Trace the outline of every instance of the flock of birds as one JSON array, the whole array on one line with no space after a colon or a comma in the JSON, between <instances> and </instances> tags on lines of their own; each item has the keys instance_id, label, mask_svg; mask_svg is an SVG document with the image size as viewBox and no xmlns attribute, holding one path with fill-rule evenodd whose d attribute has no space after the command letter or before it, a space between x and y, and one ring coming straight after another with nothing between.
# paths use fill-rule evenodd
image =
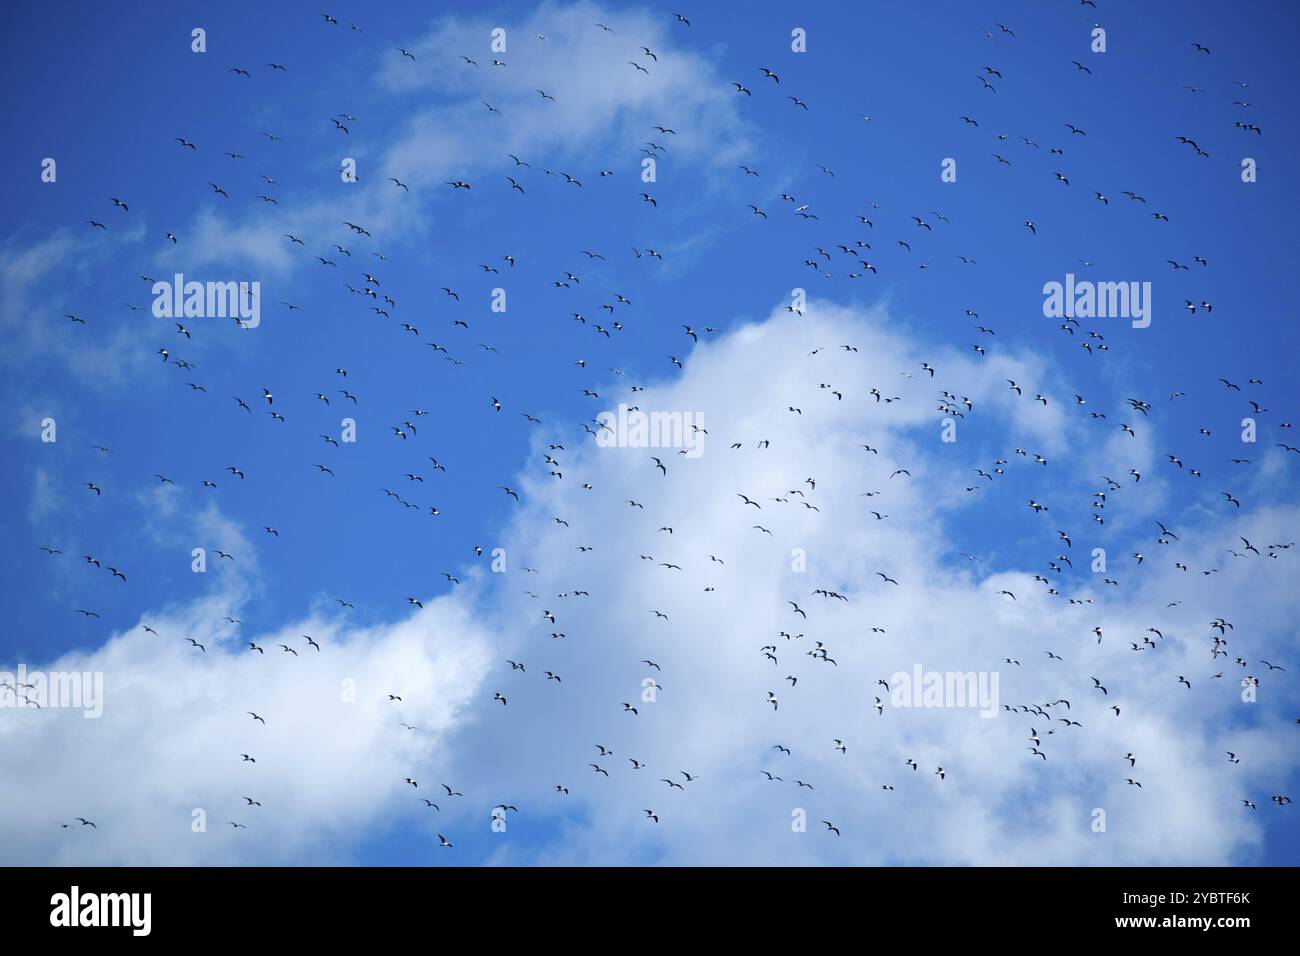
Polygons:
<instances>
[{"instance_id":1,"label":"flock of birds","mask_svg":"<svg viewBox=\"0 0 1300 956\"><path fill-rule=\"evenodd\" d=\"M892 215L877 201L849 216L784 192L774 201L760 197L748 205L748 215L760 220L799 219L825 238L809 244L802 266L824 278L858 280L870 275L902 275L904 269L928 269L932 256L944 256L965 266L977 264L971 250L949 251L942 248L942 233L951 223L941 211ZM366 223L340 219L333 233L307 236L288 231L282 236L287 250L335 276L341 302L371 312L452 366L467 366L470 352L497 353L499 344L479 340L459 287L450 282L439 288L452 317L444 322L444 332L429 340L419 326L436 322L427 306L400 306L384 280L390 252ZM343 362L323 374L334 380L310 396L282 396L262 385L240 387L238 395L218 386L182 353L195 337L216 334L175 320L174 336L157 347L160 364L176 376L174 388L181 393L210 394L205 414L270 419L275 427L296 428L299 420L309 418L307 406L363 408L365 398ZM1062 654L1050 647L1040 652L1061 666L1061 688L1074 686L1073 693L1052 692L1051 700L1001 705L1003 712L1025 722L1024 759L1046 763L1054 757L1051 745L1056 734L1087 733L1088 715L1109 714L1121 718L1125 701L1112 699L1105 675L1072 677ZM1063 513L1034 497L1025 504L1041 519L1052 553L1032 580L1049 594L1067 604L1086 609L1095 602L1091 597L1073 597L1062 591L1065 569L1075 567L1071 552L1081 524L1105 524L1108 510L1145 477L1136 467L1125 474L1099 476L1092 497ZM282 140L279 134L262 130L263 151L214 148L190 132L174 137L175 165L192 169L195 190L223 203L247 201L278 207L277 175L259 174L257 184L245 187L243 169L251 155L274 171L275 155L271 145ZM1087 138L1088 131L1064 119L1040 143L1036 137L994 131L975 114L952 117L957 129L989 137L988 161L1008 169L1007 175L1050 176L1065 190L1077 190L1093 170L1067 167L1065 144ZM449 459L427 453L423 420L431 412L415 406L395 415L387 427L392 439L409 449L410 470L391 476L377 492L415 514L437 517L443 513L426 495L437 473L447 472ZM1238 681L1255 685L1287 672L1284 665L1237 646L1232 622L1221 616L1203 623L1207 633L1186 640L1204 640L1208 668L1204 672L1168 675L1171 689L1196 693L1215 682ZM1242 477L1256 464L1255 457L1236 452L1226 455L1212 439L1209 427L1201 427L1197 436L1167 456L1167 470L1191 480L1214 480L1223 508L1236 512L1243 507ZM593 180L619 182L612 167L577 175L550 167L537 158L508 155L507 173L484 182L465 174L445 182L447 195L484 192L523 202L549 179L564 189L589 190ZM1137 438L1136 427L1158 412L1158 405L1192 400L1181 390L1168 395L1130 397L1117 407L1101 406L1080 394L1060 400L1045 386L1006 380L1007 389L1020 401L1046 406L1061 401L1099 427ZM1193 238L1166 231L1169 217L1134 187L1114 192L1139 219L1125 219L1123 228L1149 227L1151 245L1171 250L1166 260L1175 275L1187 274L1189 284L1203 285L1212 264L1196 250L1185 247ZM718 497L717 508L734 507L754 512L754 534L773 536L769 515L778 508L820 513L817 478L811 476L801 486L776 494L760 494L755 488L729 489ZM1262 419L1271 445L1289 454L1300 454L1300 443L1290 436L1291 422L1276 420L1265 406L1264 383L1256 377L1237 382L1225 377L1204 385L1203 395L1211 389L1240 406L1240 412ZM1104 576L1104 586L1118 588L1123 574L1134 572L1146 562L1167 562L1191 578L1220 574L1221 567L1188 565L1178 554L1179 532L1171 518L1150 522L1152 554L1134 550L1125 569ZM961 486L966 494L995 488L1015 466L1042 470L1045 496L1053 481L1048 458L1019 446L972 472ZM624 294L613 292L589 298L588 311L569 309L570 318L600 338L612 340L624 330L634 305ZM821 394L838 402L865 402L869 408L907 401L900 389L880 382L861 385L820 383L817 392L785 407L788 414L802 420L805 408ZM748 101L767 96L784 98L794 111L816 110L815 98L799 91L786 92L790 80L767 66L755 66L752 75L732 81L734 96ZM549 477L571 487L575 496L604 491L568 473L565 441L594 441L606 425L593 419L572 430L573 439L556 436L537 464ZM936 387L935 410L941 416L965 418L976 414L975 402L956 387L945 387L944 369L929 361L898 371L904 380ZM811 625L810 613L818 602L850 602L851 596L820 586L807 598L788 601L791 624L780 628L778 639L787 647L798 641L809 642L794 626ZM603 780L615 772L636 773L648 768L636 757L594 742L588 766L569 768ZM1294 542L1282 537L1272 541L1250 541L1243 537L1222 552L1226 561L1277 562L1292 553ZM616 24L593 23L590 29L606 35L609 43L627 43L630 70L651 78L663 54L633 38L625 42ZM758 771L766 781L789 785L800 791L816 789L797 769L783 770L797 765L793 748L777 741L764 759L787 762ZM991 46L977 58L975 94L993 96L1004 84L1015 82L1010 70L996 62L998 46ZM435 814L448 802L466 797L447 782L425 785L413 770L403 779L417 802ZM231 758L251 768L257 763L258 734L275 731L259 709L246 711L249 733L233 746ZM1095 359L1112 348L1100 329L1085 328L1078 319L1066 319L1059 324L1059 334L1078 341L1078 348ZM882 480L879 487L861 493L872 509L866 512L874 522L889 521L889 487L912 478L909 469L899 467ZM230 451L231 463L198 478L202 488L215 492L224 482L251 483L264 478L237 460L237 451ZM677 135L671 115L647 130L638 157L665 157ZM342 466L339 438L320 432L320 459L304 463L325 480L334 480ZM91 229L111 233L110 223L126 223L141 200L111 197L102 216L96 211L86 221ZM43 549L51 559L76 560L124 585L129 581L126 570L94 554L69 555L50 544ZM531 428L544 425L529 407L514 407L485 386L481 400L486 416L520 415ZM964 308L964 315L973 325L971 353L983 358L999 334L975 309ZM537 620L551 640L565 637L560 616L550 608L561 606L542 597L541 587L526 593L538 602ZM500 683L490 699L509 711L509 680L530 673L531 663L512 659L501 662ZM687 792L697 780L696 772L667 768L654 780L666 799L673 791ZM310 635L302 635L300 644L279 643L278 654L297 658L329 655L330 647ZM1167 638L1160 627L1152 625L1138 639L1122 635L1134 654L1158 654ZM1115 753L1116 774L1132 787L1142 788L1140 753ZM557 270L551 288L591 297L580 267ZM467 262L464 269L486 277L514 270L520 257L506 252L491 262ZM769 439L750 436L721 436L728 455L776 448ZM259 74L287 72L286 66L273 62L258 69L240 64L228 68L233 83L260 83ZM510 71L507 60L465 52L456 62L459 69ZM247 794L227 825L237 830L254 826L261 801ZM1193 161L1208 157L1209 133L1197 132L1196 136L1171 136L1171 147L1186 147ZM666 480L678 467L668 452L646 458L644 468ZM830 647L819 639L803 654L816 666L839 666ZM353 137L364 121L355 115L341 113L326 120L342 136ZM394 730L417 734L421 729L401 720L402 693L395 687L386 700L394 709ZM85 481L86 493L112 508L114 495L105 493L105 483L93 475ZM1183 299L1188 313L1212 314L1214 305L1199 291ZM616 253L592 248L574 251L575 262L607 263ZM889 681L878 679L871 709L883 717L891 689ZM874 570L882 588L904 588L912 584L888 568ZM683 343L719 333L718 327L682 325ZM740 181L756 186L763 181L762 170L747 162L738 166ZM1014 29L996 23L985 36L1000 43L1017 43ZM1226 133L1254 138L1263 135L1259 125L1237 120ZM159 638L188 640L195 653L207 653L206 645L192 637L162 634L146 623L140 627ZM1188 43L1188 53L1204 61L1193 64L1201 75L1213 56L1205 45ZM319 28L365 33L360 27L323 14ZM686 573L678 561L660 561L646 552L638 558L673 574ZM777 667L782 653L776 641L765 641L757 653ZM783 697L771 689L758 705L780 715ZM631 258L664 260L664 251L632 245ZM616 708L622 719L636 719L641 713L635 697ZM582 785L567 779L554 784L554 792L562 797L582 790ZM1108 190L1087 185L1092 201L1109 207L1113 202ZM652 805L638 809L649 825L670 817ZM649 683L657 690L661 666L650 655L638 663L656 676ZM391 50L394 57L415 62L427 54L400 46ZM186 242L179 226L157 238L174 246ZM784 678L782 695L798 693L799 675L793 672ZM672 14L673 30L698 30L687 16ZM491 807L493 817L502 818L518 809L509 800ZM99 829L94 821L77 816L74 823L58 823L68 829ZM392 189L415 198L409 183L393 176L387 180ZM547 109L556 98L550 91L537 89L536 108ZM924 768L939 786L951 771L940 765ZM658 208L658 196L633 186L645 207ZM520 503L522 493L507 482L498 484L501 494ZM169 485L185 479L157 471L148 481ZM842 754L849 750L844 738L828 738L823 745ZM247 653L261 656L278 651L248 640ZM6 684L0 689L25 701L28 687ZM1242 92L1232 104L1246 118L1252 106ZM656 508L654 502L625 499L632 512ZM821 164L810 175L836 181L836 171ZM672 608L648 607L655 620L670 621ZM833 819L821 819L826 834L838 837L842 829ZM656 534L672 536L672 521L655 520ZM919 762L909 757L898 769L908 774L922 770ZM562 674L538 668L541 678L562 685ZM1284 806L1292 801L1285 793L1265 795L1273 804ZM1077 60L1062 65L1083 75L1093 70ZM301 310L301 305L282 299L279 304L285 315ZM72 609L81 616L97 619L100 612L89 606ZM355 609L350 600L335 598L340 615ZM1212 96L1206 89L1189 84L1187 96ZM1026 218L1022 226L1036 237L1040 227L1032 218ZM278 538L281 531L272 525L260 525L268 539ZM420 596L408 596L405 603L416 610L425 607ZM554 598L589 597L584 590L557 593ZM1097 625L1088 633L1100 644L1108 635ZM217 561L238 562L239 556L217 550ZM441 573L452 588L461 582L452 570ZM1018 595L1004 588L997 598L1015 603ZM471 548L475 560L488 561L482 546ZM798 322L804 310L792 304L790 321ZM724 565L726 557L709 554L708 565ZM892 235L883 245L872 237L889 229ZM97 455L112 455L109 445L95 444ZM667 357L673 368L682 368L682 355ZM1224 763L1238 764L1242 757L1228 751ZM439 832L439 847L452 848L453 842ZM551 578L537 569L523 568L543 581ZM858 347L845 343L836 350L854 354ZM880 449L864 443L864 453L879 456ZM1013 668L1021 662L1009 655L1001 663ZM602 398L593 388L582 389L586 398ZM65 316L75 324L87 321L78 313ZM484 100L485 110L500 114L501 108ZM815 349L805 360L815 362L824 349ZM592 551L587 544L576 544L576 554ZM631 384L625 393L635 396L642 388ZM225 623L235 629L243 622L227 617ZM1257 802L1246 798L1245 809L1254 810ZM979 555L965 554L967 561L980 562ZM248 788L254 790L256 776L250 773ZM881 783L881 790L893 791L893 783ZM556 516L556 525L567 528L568 522ZM550 41L540 33L535 38L540 44ZM586 370L586 360L579 359L575 365ZM128 304L130 309L143 311L143 305ZM1045 156L1051 165L1041 172ZM870 123L869 115L855 120ZM1079 260L1085 270L1092 263ZM754 475L763 475L761 463Z\"/></svg>"}]
</instances>

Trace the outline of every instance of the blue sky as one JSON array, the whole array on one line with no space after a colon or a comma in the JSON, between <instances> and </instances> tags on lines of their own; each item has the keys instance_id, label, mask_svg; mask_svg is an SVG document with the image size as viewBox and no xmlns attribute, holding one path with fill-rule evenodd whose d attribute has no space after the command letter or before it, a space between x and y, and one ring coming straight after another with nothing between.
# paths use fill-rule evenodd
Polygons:
<instances>
[{"instance_id":1,"label":"blue sky","mask_svg":"<svg viewBox=\"0 0 1300 956\"><path fill-rule=\"evenodd\" d=\"M1290 370L1298 338L1287 316L1297 192L1279 165L1296 145L1279 102L1292 86L1290 7L1233 17L1208 2L1131 8L1104 3L888 4L868 11L752 3L743 17L617 4L388 5L330 12L297 4L174 6L20 5L4 38L12 147L1 157L6 218L0 304L7 330L3 569L11 624L0 641L2 668L104 670L105 716L95 725L8 708L0 747L64 762L0 805L23 862L368 862L1295 863L1297 840L1270 796L1295 789L1292 550L1296 516ZM1082 739L1042 761L1019 746L1034 721L1005 715L996 736L947 710L886 734L876 730L872 683L916 662L947 671L999 669L1006 702L1087 699ZM669 450L661 477L643 449L599 449L581 426L621 402L704 415L709 443L698 464ZM1088 319L1069 334L1043 315L1043 284L1066 276L1152 283L1153 323ZM152 317L151 281L172 276L261 283L261 326ZM211 762L249 747L243 711L290 711L261 819L238 808L257 780ZM790 793L760 788L773 744L789 737L818 786L806 839L790 844ZM832 682L799 650L782 648L779 675L755 649L791 625L849 653ZM956 764L947 792L876 806L911 753L928 775ZM242 831L197 840L187 822L195 806L263 832L255 849ZM596 742L649 765L595 790ZM938 389L973 399L952 444L939 441ZM97 845L45 822L49 814L111 819ZM1119 718L1103 710L1088 679L1100 670L1126 682ZM646 574L640 554L683 566L689 594ZM621 712L649 675L668 688L646 715ZM1140 750L1149 770L1136 806L1121 754ZM1093 846L1084 814L1100 805L1122 824ZM359 681L362 717L333 704L338 680ZM1235 622L1226 658L1210 659L1215 616ZM494 799L521 805L502 835L488 825ZM1250 399L1262 404L1256 445L1238 440ZM410 807L455 782L434 823ZM1235 702L1243 673L1262 678L1258 703ZM899 568L905 594L881 594L880 567ZM1099 526L1091 518L1104 473L1116 479ZM398 304L372 312L365 273ZM333 447L344 415L357 419L358 442ZM1068 530L1075 567L1048 571ZM657 781L684 770L702 777L682 793ZM890 621L886 650L861 634L875 620ZM850 595L842 609L807 596L819 586ZM813 555L806 579L788 573L793 548ZM1106 548L1112 572L1089 572L1090 548ZM1130 652L1153 625L1170 644ZM85 553L126 572L126 583L86 564ZM640 181L646 148L657 155L656 182ZM1092 24L1106 28L1107 52L1089 52ZM209 572L191 572L193 547L209 548ZM786 312L793 288L807 290L805 315ZM642 674L663 648L677 670ZM360 182L340 180L342 158L356 159ZM1258 182L1241 182L1242 158L1258 160ZM494 547L506 548L510 571L491 573ZM1241 534L1265 553L1233 558ZM807 53L791 52L793 28L807 30ZM299 638L327 634L319 659ZM819 820L844 823L829 846ZM278 652L282 633L309 657ZM1180 536L1157 544L1157 520ZM1068 660L1044 671L1045 648Z\"/></svg>"}]
</instances>

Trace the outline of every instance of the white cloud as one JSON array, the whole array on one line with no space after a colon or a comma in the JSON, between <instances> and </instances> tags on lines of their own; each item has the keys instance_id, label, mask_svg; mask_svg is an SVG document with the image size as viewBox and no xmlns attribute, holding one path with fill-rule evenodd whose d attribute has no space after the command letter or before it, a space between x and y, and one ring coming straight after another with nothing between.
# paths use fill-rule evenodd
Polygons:
<instances>
[{"instance_id":1,"label":"white cloud","mask_svg":"<svg viewBox=\"0 0 1300 956\"><path fill-rule=\"evenodd\" d=\"M1295 762L1277 735L1293 701L1256 659L1295 648L1281 625L1297 612L1290 556L1221 560L1223 544L1241 534L1266 543L1274 527L1295 527L1297 508L1277 506L1195 523L1141 566L1113 570L1119 589L1083 577L1051 598L1030 577L1040 563L1027 555L993 568L954 560L947 525L979 513L992 523L1020 505L990 488L941 513L933 507L969 479L968 450L940 442L934 396L942 388L977 398L966 427L1043 428L998 398L1000 377L1032 377L1030 360L921 355L879 313L862 314L813 302L802 319L781 313L698 346L677 379L650 384L633 399L644 410L702 412L709 442L698 460L656 449L569 447L560 482L530 468L515 484L527 493L503 539L511 570L502 576L470 571L462 587L406 620L362 630L323 613L255 639L267 656L242 650L233 627L213 625L247 600L240 581L201 603L145 617L165 638L134 631L50 668L105 671L109 693L102 721L59 712L12 711L0 730L18 774L0 799L0 819L92 817L100 833L27 826L7 843L14 861L175 863L344 860L373 820L405 812L420 832L487 833L490 805L507 799L552 837L520 844L503 835L491 862L1207 864L1250 861L1262 832L1241 799L1254 799L1262 815ZM926 670L998 672L1001 704L1045 706L1083 727L1036 715L893 707L877 682L921 664ZM1044 467L1015 458L1021 479L1052 486L1097 450L1081 442ZM467 794L422 817L416 799L444 781ZM1233 618L1228 657L1210 660L1210 618ZM1238 679L1249 672L1261 677L1260 702L1243 704ZM209 833L189 833L192 808L208 809ZM1164 632L1155 649L1133 653L1149 626ZM357 680L358 703L340 702L343 679ZM875 383L901 400L879 405L867 393ZM806 811L808 833L791 832L791 812ZM1043 555L1060 548L1045 518ZM807 573L792 571L793 548L806 553ZM647 677L662 685L653 702L642 699ZM1106 833L1091 831L1096 808L1106 811ZM933 381L915 372L923 360L939 369ZM812 595L816 587L845 594L847 602ZM207 654L188 648L185 635L207 642ZM835 664L808 656L819 641ZM325 649L311 651L299 635L312 633ZM1031 727L1048 761L1030 753ZM257 828L228 834L227 819ZM244 793L264 807L240 809ZM759 650L774 644L776 665Z\"/></svg>"},{"instance_id":2,"label":"white cloud","mask_svg":"<svg viewBox=\"0 0 1300 956\"><path fill-rule=\"evenodd\" d=\"M477 776L489 776L503 747L514 753L508 794L534 814L574 812L584 820L536 851L501 850L498 861L725 863L1223 863L1250 860L1261 834L1240 800L1265 804L1295 763L1275 737L1286 716L1279 682L1264 674L1260 704L1242 704L1238 678L1262 671L1259 650L1295 642L1279 624L1295 611L1285 559L1258 558L1203 578L1225 540L1295 523L1294 507L1187 531L1141 567L1111 568L1118 590L1088 580L1051 598L1031 578L1039 562L1021 557L985 580L979 565L954 571L944 522L976 508L992 523L1021 502L967 500L966 508L938 517L933 504L964 483L961 446L942 448L932 397L939 387L974 396L1004 377L1033 380L1032 362L921 356L877 314L867 318L813 303L803 320L781 314L697 348L680 378L635 395L641 409L702 411L710 442L698 461L650 449L569 449L562 482L532 477L508 549L547 574L509 581L544 597L521 601L502 631L518 635L511 653L530 667L528 673L499 672L495 685L510 697L509 715L481 723L472 737ZM930 671L998 671L1002 704L1030 705L1070 699L1050 712L1084 724L1004 712L986 721L967 709L873 710L876 682L920 664ZM1210 618L1234 617L1248 670L1210 659ZM1082 438L1032 478L1049 488L1092 459L1096 445ZM966 425L1037 427L990 392ZM903 401L879 406L864 393L887 382ZM935 380L899 376L925 359L940 368ZM683 792L659 782L684 770L701 776ZM1156 650L1131 651L1153 625L1165 632ZM663 686L656 703L642 702L640 681L651 676ZM1052 519L1043 519L1043 556L1057 552ZM809 834L792 834L790 813L807 810ZM791 573L793 548L807 552L808 573ZM819 663L807 654L819 640L836 663ZM1029 751L1031 727L1039 732L1046 763ZM844 593L848 604L811 595L815 587ZM1096 807L1106 811L1106 833L1090 830ZM1087 541L1075 540L1076 565L1086 568ZM562 675L561 686L537 678L543 668ZM1109 683L1107 696L1092 688L1093 674ZM817 386L844 386L843 402ZM647 807L661 814L659 827L643 820ZM1244 755L1241 765L1228 765L1224 749ZM844 836L826 833L822 818L836 822ZM874 576L878 569L901 581L897 588ZM666 461L667 477L653 468L652 453ZM737 492L761 502L762 511L744 505ZM579 587L592 597L554 597ZM759 652L775 644L778 666ZM1194 570L1174 570L1175 554ZM1096 602L1071 608L1065 597ZM887 476L908 467L912 480ZM787 782L766 782L762 768Z\"/></svg>"},{"instance_id":3,"label":"white cloud","mask_svg":"<svg viewBox=\"0 0 1300 956\"><path fill-rule=\"evenodd\" d=\"M496 56L488 50L492 20L444 18L407 46L417 57L415 63L386 48L370 82L386 101L403 104L394 115L395 137L376 152L349 139L348 148L358 161L358 182L313 203L277 205L273 219L238 221L213 202L202 210L183 236L184 247L160 252L159 263L185 262L190 270L228 263L283 275L296 263L315 261L294 254L283 233L314 237L337 234L343 219L366 225L380 247L431 229L428 204L473 199L475 192L452 194L446 181L466 178L480 194L494 183L508 191L507 173L525 181L524 189L572 188L560 178L542 180L542 167L571 173L589 191L602 185L592 154L606 156L624 190L640 170L641 148L654 138L667 147L659 162L678 173L688 165L697 181L715 190L732 188L715 175L745 156L749 127L736 111L729 87L706 57L675 47L663 18L636 11L620 11L616 35L602 33L594 23L613 20L611 12L589 2L561 6L545 3L521 25L507 24L507 52ZM627 63L633 58L650 65L650 76L639 73ZM532 165L523 173L506 154L515 153ZM359 135L379 118L359 117ZM460 60L462 52L481 63L476 69ZM643 56L642 44L655 51L658 63ZM394 187L389 176L408 184L409 192ZM656 124L674 129L672 134L655 132ZM661 250L673 247L668 240L655 242ZM436 94L437 109L423 106ZM703 214L693 209L681 213L685 218ZM508 65L493 68L494 57ZM501 112L489 113L484 100ZM555 98L544 101L538 89Z\"/></svg>"},{"instance_id":4,"label":"white cloud","mask_svg":"<svg viewBox=\"0 0 1300 956\"><path fill-rule=\"evenodd\" d=\"M438 600L407 619L374 628L352 628L335 615L313 615L273 633L252 632L264 655L251 651L233 628L219 623L225 615L238 616L241 606L220 595L146 619L161 637L135 629L89 654L68 654L39 668L49 671L102 672L104 685L103 717L88 720L76 709L5 709L0 741L9 759L25 768L0 797L0 820L29 822L22 828L7 828L6 856L12 863L204 864L338 860L366 829L391 815L410 811L412 789L402 779L412 775L432 797L440 793L435 767L447 732L477 689L487 661L485 633L454 601ZM76 815L93 819L99 829L61 830L54 821L71 822ZM205 811L207 832L191 832L192 812ZM302 637L309 633L323 648L315 652ZM205 653L190 646L188 635L207 645ZM267 724L256 723L244 711L262 714ZM297 658L280 650L281 643L298 650ZM245 805L245 794L262 803L261 808ZM236 831L228 821L244 823L250 829ZM344 699L349 687L355 687L355 701ZM409 733L399 721L420 728Z\"/></svg>"},{"instance_id":5,"label":"white cloud","mask_svg":"<svg viewBox=\"0 0 1300 956\"><path fill-rule=\"evenodd\" d=\"M13 235L0 253L0 328L5 331L7 346L0 364L28 369L56 358L79 380L118 384L131 380L145 364L129 319L123 320L123 305L100 305L100 297L87 292L97 271L123 250L141 242L145 227L135 223L104 234L97 230L79 234L64 228L37 240L25 235ZM10 377L6 404L17 411L16 424L27 432L29 418L20 417L32 407L63 407L44 386L29 386L29 376L22 376L22 388L18 387L19 377ZM66 314L78 315L86 324L73 323Z\"/></svg>"}]
</instances>

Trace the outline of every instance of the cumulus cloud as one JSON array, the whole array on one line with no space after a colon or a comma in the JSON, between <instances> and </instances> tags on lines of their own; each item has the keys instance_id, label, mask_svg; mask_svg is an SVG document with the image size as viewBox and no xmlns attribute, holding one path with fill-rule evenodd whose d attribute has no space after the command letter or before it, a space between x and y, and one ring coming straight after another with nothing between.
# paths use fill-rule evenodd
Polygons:
<instances>
[{"instance_id":1,"label":"cumulus cloud","mask_svg":"<svg viewBox=\"0 0 1300 956\"><path fill-rule=\"evenodd\" d=\"M507 549L544 573L510 580L512 654L531 668L495 677L511 704L476 727L467 759L536 812L581 821L538 850L498 852L501 862L1221 864L1251 860L1260 832L1240 803L1282 783L1292 762L1275 738L1288 697L1264 672L1259 703L1243 703L1240 677L1261 674L1260 651L1293 641L1279 624L1295 606L1283 557L1222 565L1223 542L1296 523L1292 506L1197 526L1166 546L1143 531L1152 559L1135 566L1126 539L1079 527L1072 549L1077 574L1053 575L1054 596L1032 577L1060 549L1054 516L1040 515L1038 555L1006 555L997 568L953 556L948 525L976 512L992 523L1025 506L996 485L969 494L963 438L945 447L933 398L939 388L977 399L962 432L988 425L1048 441L1056 428L1074 437L1046 467L1001 452L1066 509L1070 478L1106 444L1038 405L1048 426L1007 405L1002 377L1035 382L1034 362L925 354L890 330L887 318L813 303L802 320L778 314L695 349L680 377L627 397L642 409L700 413L709 445L697 460L656 449L586 447L568 454L563 482L532 474ZM1000 705L1053 707L1036 714L894 707L883 686L918 665L928 671L997 674ZM1237 620L1229 656L1212 660L1210 619L1224 613ZM1109 573L1088 574L1092 547L1101 540L1111 549ZM885 406L863 394L873 384L901 400ZM1163 631L1154 648L1132 651L1149 628ZM493 761L507 747L514 756L507 779ZM791 832L792 813L806 811L809 833ZM915 371L926 360L940 369L933 382ZM845 595L847 602L812 595L818 587ZM563 676L559 685L534 676L542 668ZM1087 512L1087 491L1079 491L1072 513ZM1248 609L1235 597L1248 589L1257 598ZM1239 644L1249 667L1231 665ZM1029 749L1035 731L1046 762ZM1229 766L1224 751L1250 754ZM842 402L822 385L845 386ZM809 656L820 645L834 664ZM642 681L661 684L649 701ZM664 823L647 825L647 807Z\"/></svg>"},{"instance_id":2,"label":"cumulus cloud","mask_svg":"<svg viewBox=\"0 0 1300 956\"><path fill-rule=\"evenodd\" d=\"M112 637L102 648L27 667L29 671L102 674L102 717L90 720L75 708L6 708L0 727L0 745L15 764L26 768L0 798L0 819L32 821L30 826L6 830L7 858L13 863L178 865L183 864L323 862L345 860L360 831L410 809L409 775L436 796L437 778L422 778L421 766L433 773L447 733L477 690L488 660L486 632L455 601L438 600L408 618L382 626L355 628L323 609L272 632L242 633L220 621L241 611L237 598L218 595L150 616L155 635L138 628ZM98 829L61 830L54 821L72 822L78 815L94 820ZM305 633L321 644L319 653L302 638ZM202 652L184 640L189 636L206 646ZM265 649L264 655L247 649L248 640ZM264 725L247 716L247 710L264 717Z\"/></svg>"},{"instance_id":3,"label":"cumulus cloud","mask_svg":"<svg viewBox=\"0 0 1300 956\"><path fill-rule=\"evenodd\" d=\"M324 605L279 628L250 636L223 622L251 601L253 575L232 579L200 601L145 616L160 637L135 628L96 650L27 666L105 674L104 717L86 721L76 711L11 709L0 734L18 774L0 798L0 820L93 818L100 832L26 826L6 839L13 861L183 863L345 861L367 824L402 813L417 833L447 832L473 859L497 863L890 863L1207 864L1251 861L1262 832L1240 801L1266 802L1295 764L1276 734L1295 700L1256 661L1295 641L1281 625L1297 612L1287 549L1230 559L1222 549L1240 535L1262 544L1298 518L1294 505L1259 505L1246 516L1198 514L1166 545L1143 532L1148 559L1137 565L1125 533L1074 527L1071 546L1055 539L1059 522L1088 508L1088 481L1071 477L1113 441L1063 417L1054 391L1047 407L1006 397L1005 377L1049 392L1031 355L996 361L919 347L894 329L887 314L811 302L803 318L782 311L696 346L679 376L632 392L612 384L601 398L657 412L688 412L707 433L698 458L668 448L569 446L559 481L531 463L514 483L524 498L501 538L504 572L470 568L462 586L404 619L360 628ZM970 707L902 708L889 691L916 668L997 677L996 717ZM954 552L952 527L969 522L1035 521L1032 552L971 561ZM941 391L971 400L954 442L943 442ZM990 431L1053 451L1047 466L988 445ZM465 795L418 816L417 798L450 779ZM1226 656L1211 659L1211 618L1231 617ZM1048 573L1055 595L1033 577L1061 550L1074 556L1074 569ZM490 809L500 799L521 807L502 835L491 831ZM1054 510L1037 516L1024 507L1020 487L1035 487ZM993 453L1008 461L994 482L971 480ZM1107 548L1107 573L1088 573L1095 546ZM1259 676L1258 701L1244 702L1242 676ZM207 538L239 533L209 513ZM194 809L206 810L207 833L190 832ZM533 838L511 841L522 814ZM1112 493L1108 513L1140 488Z\"/></svg>"}]
</instances>

